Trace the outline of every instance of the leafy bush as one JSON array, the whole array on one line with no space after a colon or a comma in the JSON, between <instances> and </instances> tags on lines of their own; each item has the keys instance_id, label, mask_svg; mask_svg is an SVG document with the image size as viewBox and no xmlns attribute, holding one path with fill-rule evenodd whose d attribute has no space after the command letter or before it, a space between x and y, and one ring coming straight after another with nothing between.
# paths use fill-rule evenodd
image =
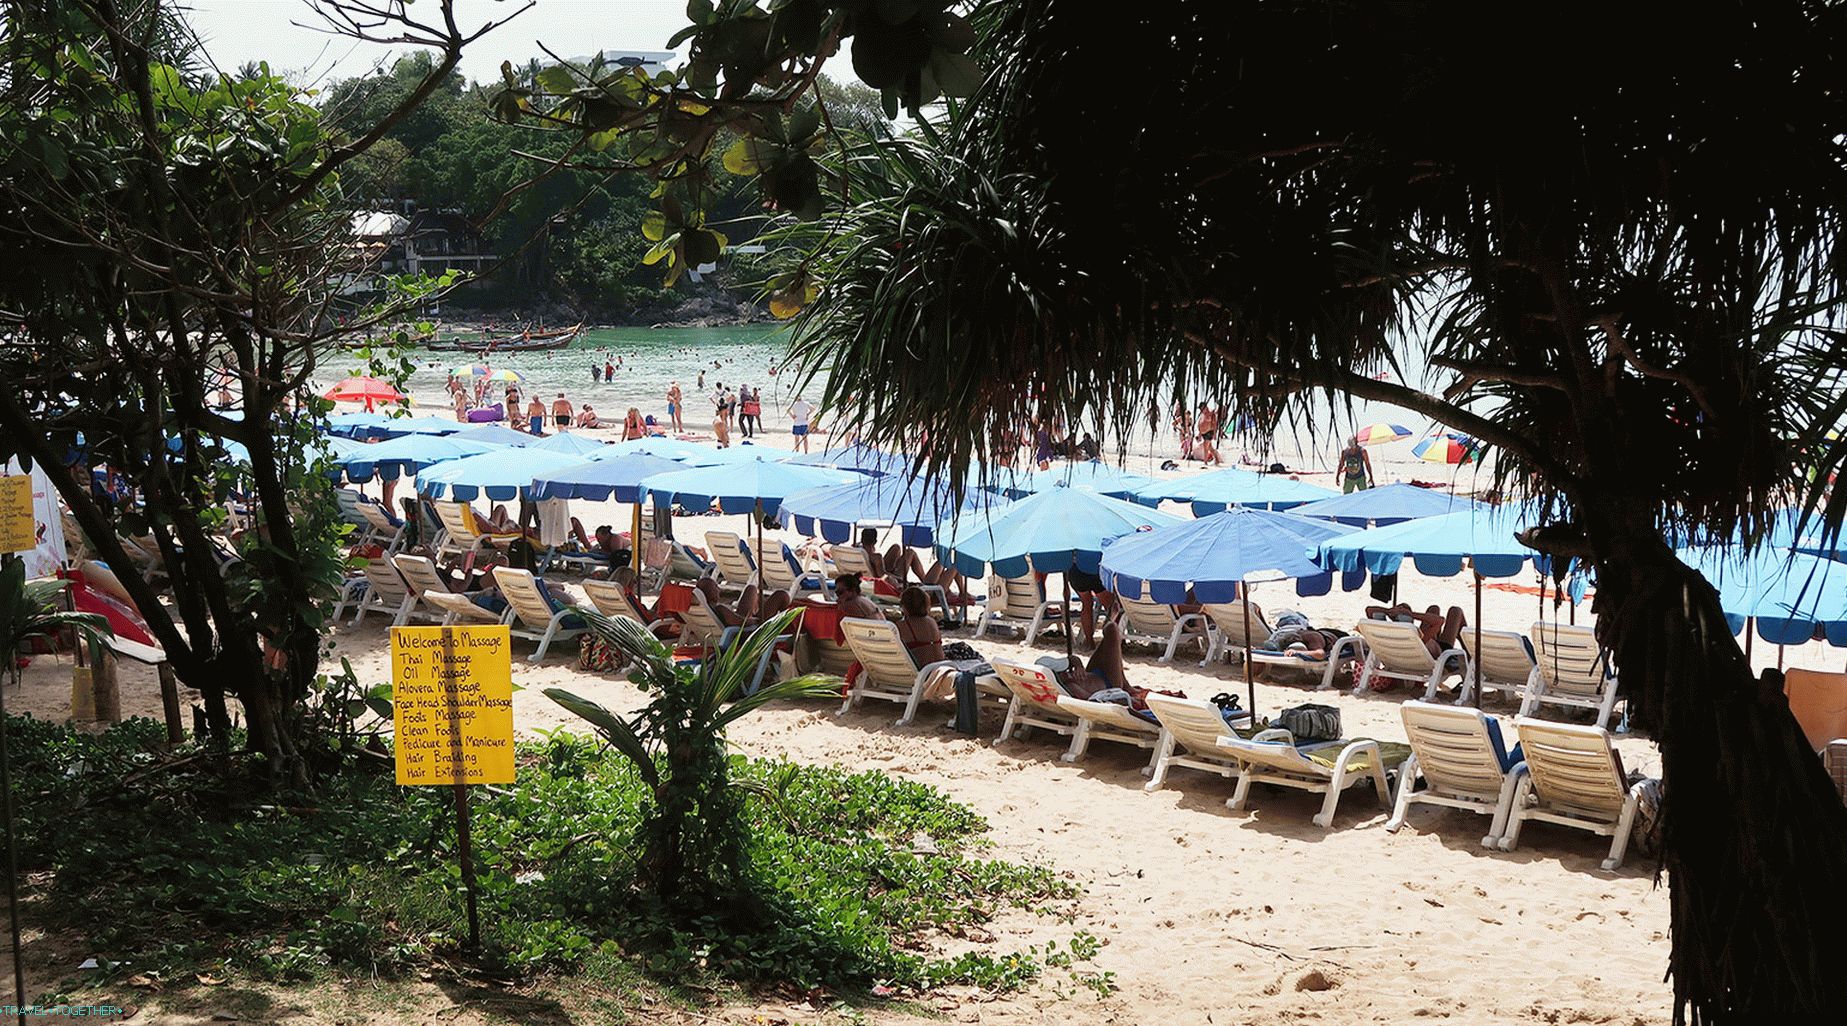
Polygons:
<instances>
[{"instance_id":1,"label":"leafy bush","mask_svg":"<svg viewBox=\"0 0 1847 1026\"><path fill-rule=\"evenodd\" d=\"M675 916L643 886L635 838L650 794L633 763L589 739L560 731L521 748L519 782L504 789L476 789L473 821L484 941L477 960L502 972L582 971L616 957L661 977L862 988L878 983L919 988L953 982L1000 988L1019 984L1039 971L1035 951L932 957L930 946L1007 910L1056 911L1072 889L1047 869L982 859L986 822L933 788L880 775L731 757L727 763L750 831L745 864L762 906L750 929L732 932L737 920ZM465 934L449 791L396 786L387 772L333 774L315 794L244 804L217 778L157 752L160 725L136 720L94 737L29 719L11 720L26 866L54 871L42 914L77 932L118 972L175 980L206 970L284 979L314 976L332 968L398 974L455 950Z\"/></svg>"}]
</instances>

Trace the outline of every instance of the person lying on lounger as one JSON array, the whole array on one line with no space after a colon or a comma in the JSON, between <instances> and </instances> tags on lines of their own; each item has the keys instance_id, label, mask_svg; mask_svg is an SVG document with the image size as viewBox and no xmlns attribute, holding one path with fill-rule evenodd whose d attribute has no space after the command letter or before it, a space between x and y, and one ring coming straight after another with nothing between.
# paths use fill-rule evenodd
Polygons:
<instances>
[{"instance_id":1,"label":"person lying on lounger","mask_svg":"<svg viewBox=\"0 0 1847 1026\"><path fill-rule=\"evenodd\" d=\"M716 580L708 576L699 578L696 586L705 597L708 605L723 625L739 627L755 626L789 608L793 600L785 590L773 590L764 595L754 583L745 587L735 605L724 603Z\"/></svg>"},{"instance_id":2,"label":"person lying on lounger","mask_svg":"<svg viewBox=\"0 0 1847 1026\"><path fill-rule=\"evenodd\" d=\"M915 575L916 583L941 587L947 596L953 589L960 604L967 605L970 601L967 579L951 565L938 562L926 567L916 552L898 544L891 545L882 555L877 548L877 529L865 528L861 531L859 547L867 554L867 562L873 573L884 586L880 591L892 595L900 594L912 582L911 575Z\"/></svg>"},{"instance_id":3,"label":"person lying on lounger","mask_svg":"<svg viewBox=\"0 0 1847 1026\"><path fill-rule=\"evenodd\" d=\"M1367 617L1417 624L1423 641L1433 657L1438 657L1456 645L1461 631L1467 624L1462 609L1453 605L1445 615L1436 604L1419 613L1403 602L1392 606L1369 606L1366 610Z\"/></svg>"}]
</instances>

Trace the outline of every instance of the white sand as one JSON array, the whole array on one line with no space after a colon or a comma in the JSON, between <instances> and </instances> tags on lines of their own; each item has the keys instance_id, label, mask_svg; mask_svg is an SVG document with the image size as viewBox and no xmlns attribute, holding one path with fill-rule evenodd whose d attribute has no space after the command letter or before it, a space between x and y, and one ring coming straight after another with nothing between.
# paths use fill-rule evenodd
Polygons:
<instances>
[{"instance_id":1,"label":"white sand","mask_svg":"<svg viewBox=\"0 0 1847 1026\"><path fill-rule=\"evenodd\" d=\"M999 856L1055 865L1085 891L1075 924L1013 913L993 925L998 950L1015 950L1089 930L1108 942L1092 968L1114 971L1121 991L1110 998L1058 997L1059 972L1027 993L989 1001L956 989L932 999L951 1021L1001 1023L1142 1023L1399 1022L1425 1018L1475 1022L1668 1022L1666 891L1655 886L1649 858L1634 854L1619 873L1599 869L1608 841L1543 823L1528 827L1515 854L1482 851L1485 818L1421 806L1395 836L1382 830L1385 812L1362 787L1348 792L1332 831L1311 824L1319 796L1259 787L1243 814L1226 810L1230 780L1178 769L1161 792L1142 792L1145 753L1102 742L1079 765L1061 763L1064 744L1041 736L994 745L999 720L990 715L977 742L943 730L947 709L932 710L910 728L894 728L895 707L880 702L836 718L837 702L817 702L769 709L735 728L733 741L746 753L883 771L935 784L989 817ZM577 672L574 644L559 645L541 667L524 661L531 644L516 644L515 725L522 735L577 722L540 693L560 685L619 710L636 709L642 698L628 682ZM1402 739L1397 708L1407 689L1363 697L1259 684L1260 711L1313 700L1340 706L1348 735ZM1199 668L1196 654L1163 666L1142 650L1130 656L1134 682L1202 697L1243 687L1236 665ZM40 659L8 706L57 719L69 714L69 664ZM361 628L337 627L334 657L348 656L364 682L388 677L384 619L373 616ZM1361 592L1297 599L1285 583L1256 592L1265 609L1299 608L1318 624L1351 624L1367 600ZM1491 588L1482 597L1486 626L1523 631L1539 614L1537 597ZM1410 601L1474 609L1466 578L1424 579L1406 567L1400 590ZM127 714L160 716L153 673L125 665L122 703ZM1052 640L1031 649L990 637L975 643L984 654L1028 659L1060 650ZM1787 665L1839 668L1839 651L1813 644L1787 652ZM743 530L741 516L679 520L677 533L696 544L705 529ZM1653 744L1626 736L1618 743L1630 768L1659 771ZM586 522L628 523L628 506L577 509ZM1775 665L1776 649L1759 643L1756 664ZM1491 699L1490 708L1511 716L1511 705ZM874 1013L873 1022L913 1022Z\"/></svg>"}]
</instances>

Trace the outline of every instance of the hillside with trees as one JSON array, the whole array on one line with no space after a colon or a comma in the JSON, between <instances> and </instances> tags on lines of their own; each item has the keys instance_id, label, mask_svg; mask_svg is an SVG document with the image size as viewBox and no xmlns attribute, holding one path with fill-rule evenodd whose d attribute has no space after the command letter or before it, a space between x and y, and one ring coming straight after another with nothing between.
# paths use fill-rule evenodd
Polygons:
<instances>
[{"instance_id":1,"label":"hillside with trees","mask_svg":"<svg viewBox=\"0 0 1847 1026\"><path fill-rule=\"evenodd\" d=\"M729 259L699 282L684 278L668 287L660 268L643 265L651 244L641 232L653 183L641 176L553 166L571 150L575 134L497 120L490 103L505 83L469 83L457 72L342 173L343 191L355 211L453 212L472 225L495 260L483 263L480 278L445 298L447 309L492 315L551 311L603 323L650 323L693 319L730 320L740 310L754 310L756 272L743 259ZM430 54L417 52L373 73L338 80L321 93L318 103L335 133L355 134L374 125L407 98L434 66ZM709 219L735 245L752 241L764 223L758 197L747 177L733 175L715 155L707 168L717 193ZM827 96L835 117L862 129L883 128L876 94L860 86L828 83ZM547 65L537 60L508 70L515 80L535 83Z\"/></svg>"}]
</instances>

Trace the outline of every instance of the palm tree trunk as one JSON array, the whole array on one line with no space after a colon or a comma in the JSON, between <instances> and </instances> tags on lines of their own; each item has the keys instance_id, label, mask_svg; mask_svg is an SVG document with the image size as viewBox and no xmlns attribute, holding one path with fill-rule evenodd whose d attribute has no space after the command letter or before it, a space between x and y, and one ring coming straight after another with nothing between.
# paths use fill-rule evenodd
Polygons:
<instances>
[{"instance_id":1,"label":"palm tree trunk","mask_svg":"<svg viewBox=\"0 0 1847 1026\"><path fill-rule=\"evenodd\" d=\"M1594 502L1578 504L1598 570L1598 633L1614 654L1633 719L1654 728L1663 758L1662 863L1670 884L1672 937L1671 964L1677 1022L1756 1022L1774 1013L1818 1016L1847 1008L1847 936L1838 926L1847 918L1847 811L1788 708L1775 670L1756 678L1726 623L1717 593L1700 575L1680 562L1646 519L1609 515Z\"/></svg>"}]
</instances>

